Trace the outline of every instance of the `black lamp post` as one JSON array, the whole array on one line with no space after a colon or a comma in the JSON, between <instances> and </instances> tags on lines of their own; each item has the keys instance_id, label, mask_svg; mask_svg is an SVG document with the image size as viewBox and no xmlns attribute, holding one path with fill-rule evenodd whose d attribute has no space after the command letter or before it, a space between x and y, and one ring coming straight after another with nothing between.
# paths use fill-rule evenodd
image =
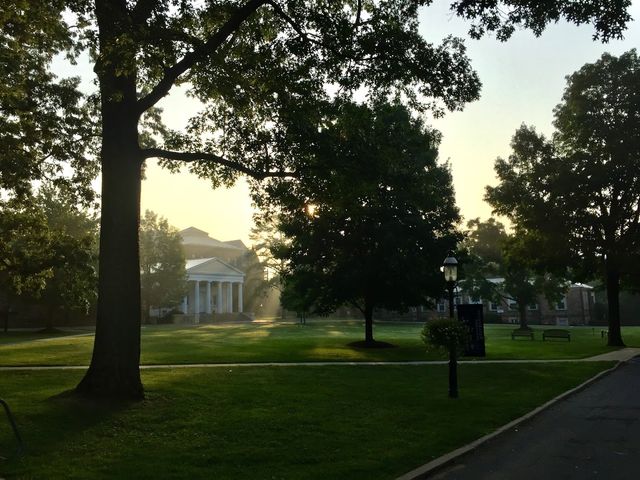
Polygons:
<instances>
[{"instance_id":1,"label":"black lamp post","mask_svg":"<svg viewBox=\"0 0 640 480\"><path fill-rule=\"evenodd\" d=\"M457 279L457 269L458 263L455 257L453 257L451 251L443 263L443 271L449 294L449 314L450 318L454 318L454 290Z\"/></svg>"},{"instance_id":2,"label":"black lamp post","mask_svg":"<svg viewBox=\"0 0 640 480\"><path fill-rule=\"evenodd\" d=\"M449 316L453 321L454 315L454 290L457 279L457 269L458 263L451 251L443 263L443 271L449 294ZM458 393L456 347L451 344L449 351L449 398L458 398Z\"/></svg>"}]
</instances>

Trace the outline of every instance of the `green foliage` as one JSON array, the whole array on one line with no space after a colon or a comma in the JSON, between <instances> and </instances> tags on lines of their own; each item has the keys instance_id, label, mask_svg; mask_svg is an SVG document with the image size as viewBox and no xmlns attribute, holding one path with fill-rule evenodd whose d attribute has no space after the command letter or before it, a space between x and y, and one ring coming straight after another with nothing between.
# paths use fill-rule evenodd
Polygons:
<instances>
[{"instance_id":1,"label":"green foliage","mask_svg":"<svg viewBox=\"0 0 640 480\"><path fill-rule=\"evenodd\" d=\"M464 289L470 293L472 297L487 299L499 304L505 300L515 301L519 311L521 327L527 328L527 307L537 303L540 295L544 296L549 303L557 302L566 290L567 285L562 270L556 267L556 273L549 273L550 268L540 261L540 252L545 250L537 233L518 228L511 234L507 234L502 224L491 217L488 221L482 222L478 219L468 222L471 229L463 243L470 253L468 262L465 266L464 278L461 282Z\"/></svg>"},{"instance_id":2,"label":"green foliage","mask_svg":"<svg viewBox=\"0 0 640 480\"><path fill-rule=\"evenodd\" d=\"M274 256L285 262L285 299L292 308L303 311L312 307L316 313L329 313L342 304L356 305L366 316L375 307L399 309L427 302L427 297L440 295L442 287L439 265L458 238L455 228L458 217L448 168L436 162L439 135L410 115L406 108L398 104L378 103L370 106L346 103L336 105L335 116L319 130L301 162L307 163L295 179L272 180L265 189L269 195L258 199L266 215L279 214L279 229L288 240L273 250Z\"/></svg>"},{"instance_id":3,"label":"green foliage","mask_svg":"<svg viewBox=\"0 0 640 480\"><path fill-rule=\"evenodd\" d=\"M507 236L504 225L492 217L483 222L478 217L467 222L467 230L465 239L462 244L471 254L482 259L483 262L489 266L498 275L500 266L503 262L503 249Z\"/></svg>"},{"instance_id":4,"label":"green foliage","mask_svg":"<svg viewBox=\"0 0 640 480\"><path fill-rule=\"evenodd\" d=\"M232 264L242 271L245 275L243 286L243 295L244 311L248 312L252 312L257 315L261 315L264 301L271 283L265 277L265 262L261 261L254 246L232 262Z\"/></svg>"},{"instance_id":5,"label":"green foliage","mask_svg":"<svg viewBox=\"0 0 640 480\"><path fill-rule=\"evenodd\" d=\"M32 202L21 202L14 199L0 202L0 279L5 295L9 297L27 293L38 295L46 285L46 280L52 275L47 249L50 241L50 237L45 217L42 211Z\"/></svg>"},{"instance_id":6,"label":"green foliage","mask_svg":"<svg viewBox=\"0 0 640 480\"><path fill-rule=\"evenodd\" d=\"M78 91L79 78L57 79L49 70L51 61L56 54L67 52L72 56L78 44L71 28L61 16L65 7L80 7L80 2L7 0L0 7L0 76L3 80L0 86L0 159L0 186L6 193L21 197L32 194L32 180L53 179L59 185L63 183L85 201L91 201L95 194L90 183L97 175L99 166L95 158L99 128L95 113L94 101Z\"/></svg>"},{"instance_id":7,"label":"green foliage","mask_svg":"<svg viewBox=\"0 0 640 480\"><path fill-rule=\"evenodd\" d=\"M167 220L151 211L147 210L140 223L140 258L141 280L141 294L143 310L143 315L148 318L150 307L171 307L178 304L186 293L187 288L184 252L182 248L182 240L177 230L169 224Z\"/></svg>"},{"instance_id":8,"label":"green foliage","mask_svg":"<svg viewBox=\"0 0 640 480\"><path fill-rule=\"evenodd\" d=\"M45 216L50 237L50 243L47 249L50 256L51 275L47 280L45 289L42 294L42 302L48 306L50 323L52 319L53 311L59 308L84 310L85 314L97 298L97 270L98 240L97 219L76 203L75 196L69 192L49 185L45 185L40 188L37 198L38 206Z\"/></svg>"},{"instance_id":9,"label":"green foliage","mask_svg":"<svg viewBox=\"0 0 640 480\"><path fill-rule=\"evenodd\" d=\"M430 1L388 0L377 2L310 0L185 1L57 0L50 2L10 0L1 9L3 55L25 54L35 64L15 82L23 100L52 98L20 87L23 79L36 78L37 85L52 86L48 62L59 50L72 57L83 49L89 52L97 78L101 121L87 121L72 81L70 94L54 109L38 104L15 108L11 122L0 127L20 126L0 141L0 147L25 138L25 146L17 145L25 158L15 167L9 162L18 153L0 149L0 160L18 173L8 188L27 190L28 180L39 176L48 159L71 161L77 173L83 171L93 136L77 130L74 124L101 129L100 161L103 184L100 298L98 310L99 335L93 360L102 365L91 370L81 389L91 391L99 385L122 393L120 382L135 386L133 396L141 397L142 388L137 379L124 380L121 371L137 372L132 364L139 356L139 270L137 264L140 166L148 158L161 158L166 166L177 171L179 161L188 161L192 172L210 179L213 186L232 183L241 173L257 179L300 171L309 142L315 136L327 101L335 97L350 98L362 88L372 97L404 96L414 109L456 110L479 97L480 82L470 65L462 40L447 36L440 45L429 44L418 34L418 8ZM554 2L541 6L530 2L452 2L455 14L479 21L473 35L496 30L501 38L507 38L517 25L539 30L561 17L576 23L592 22L603 39L619 36L629 20L627 1L614 3L592 0L584 2ZM159 123L156 105L176 85L186 85L189 94L205 103L202 112L190 121L185 131L170 131ZM70 119L74 127L44 136L61 149L38 143L37 131L28 117L41 108L59 115L56 127ZM104 373L94 383L94 372L112 368L113 378ZM71 183L86 185L87 175L77 174ZM503 18L501 4L513 7ZM65 18L74 18L74 28L68 28ZM34 121L46 126L46 118Z\"/></svg>"},{"instance_id":10,"label":"green foliage","mask_svg":"<svg viewBox=\"0 0 640 480\"><path fill-rule=\"evenodd\" d=\"M427 346L427 350L436 349L442 349L457 356L462 352L469 342L469 332L465 325L454 319L435 319L426 323L421 333L422 340Z\"/></svg>"},{"instance_id":11,"label":"green foliage","mask_svg":"<svg viewBox=\"0 0 640 480\"><path fill-rule=\"evenodd\" d=\"M47 306L50 327L54 312L60 309L81 309L86 312L95 300L97 287L97 221L76 202L74 194L65 189L49 184L43 184L34 198L14 198L4 203L0 212L0 246L0 276L7 298L6 304L11 304L11 298L21 296L25 302L36 302Z\"/></svg>"},{"instance_id":12,"label":"green foliage","mask_svg":"<svg viewBox=\"0 0 640 480\"><path fill-rule=\"evenodd\" d=\"M634 49L618 57L605 54L595 63L586 65L569 77L562 103L554 110L556 132L550 141L530 127L523 126L516 131L511 144L513 153L506 159L497 159L495 167L500 183L497 187L488 187L486 198L498 213L508 216L518 227L535 233L542 248L538 249L537 258L548 266L573 267L574 272L585 278L604 278L609 294L610 322L619 333L617 298L620 279L633 279L636 275L639 256L638 235L640 223L640 130L640 62Z\"/></svg>"}]
</instances>

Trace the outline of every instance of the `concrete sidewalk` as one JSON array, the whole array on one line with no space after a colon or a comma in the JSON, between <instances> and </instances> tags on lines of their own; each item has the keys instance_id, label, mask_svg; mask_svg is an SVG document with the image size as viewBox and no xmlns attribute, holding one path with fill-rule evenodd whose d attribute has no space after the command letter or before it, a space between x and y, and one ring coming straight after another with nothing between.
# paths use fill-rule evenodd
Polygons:
<instances>
[{"instance_id":1,"label":"concrete sidewalk","mask_svg":"<svg viewBox=\"0 0 640 480\"><path fill-rule=\"evenodd\" d=\"M387 362L382 361L342 362L338 361L298 362L259 362L237 363L210 363L141 365L140 370L174 368L178 369L185 368L218 368L241 367L284 367L307 366L374 366L395 365L402 366L413 365L417 366L428 365L443 365L448 364L448 360L439 360L435 361L409 361ZM625 348L613 352L581 359L553 359L509 360L459 360L458 364L474 365L493 364L560 363L585 362L612 361L626 361L640 354L640 348ZM74 370L87 369L89 365L22 365L20 366L0 366L0 371L25 370Z\"/></svg>"},{"instance_id":2,"label":"concrete sidewalk","mask_svg":"<svg viewBox=\"0 0 640 480\"><path fill-rule=\"evenodd\" d=\"M401 478L425 478L443 480L522 480L559 479L576 480L592 479L625 480L640 478L640 359L631 359L608 375L603 376L582 390L556 403L536 416L489 440L468 453L451 460L444 469L406 476Z\"/></svg>"}]
</instances>

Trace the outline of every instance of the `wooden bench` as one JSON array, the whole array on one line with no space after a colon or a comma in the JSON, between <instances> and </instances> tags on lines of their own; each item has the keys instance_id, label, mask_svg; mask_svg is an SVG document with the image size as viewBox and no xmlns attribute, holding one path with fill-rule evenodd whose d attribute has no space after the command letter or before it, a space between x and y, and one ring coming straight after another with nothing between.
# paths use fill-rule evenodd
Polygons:
<instances>
[{"instance_id":1,"label":"wooden bench","mask_svg":"<svg viewBox=\"0 0 640 480\"><path fill-rule=\"evenodd\" d=\"M570 332L566 330L562 329L547 329L549 330L544 330L543 335L543 340L544 342L547 338L552 339L565 339L570 342Z\"/></svg>"},{"instance_id":2,"label":"wooden bench","mask_svg":"<svg viewBox=\"0 0 640 480\"><path fill-rule=\"evenodd\" d=\"M512 340L515 340L516 337L527 337L531 339L529 340L534 340L534 334L533 330L523 329L517 329L512 331L511 336Z\"/></svg>"}]
</instances>

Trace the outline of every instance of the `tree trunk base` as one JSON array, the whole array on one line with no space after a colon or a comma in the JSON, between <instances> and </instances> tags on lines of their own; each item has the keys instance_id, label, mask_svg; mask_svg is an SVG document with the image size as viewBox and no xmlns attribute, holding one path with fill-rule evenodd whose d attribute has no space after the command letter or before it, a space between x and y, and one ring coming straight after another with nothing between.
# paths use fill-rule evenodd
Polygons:
<instances>
[{"instance_id":1,"label":"tree trunk base","mask_svg":"<svg viewBox=\"0 0 640 480\"><path fill-rule=\"evenodd\" d=\"M365 340L363 341L358 341L349 343L348 346L358 348L395 348L395 345L387 342L372 340Z\"/></svg>"},{"instance_id":2,"label":"tree trunk base","mask_svg":"<svg viewBox=\"0 0 640 480\"><path fill-rule=\"evenodd\" d=\"M139 401L144 399L144 389L140 377L139 369L119 369L114 367L98 368L91 367L76 388L76 393L82 396L97 399L115 399L122 400Z\"/></svg>"},{"instance_id":3,"label":"tree trunk base","mask_svg":"<svg viewBox=\"0 0 640 480\"><path fill-rule=\"evenodd\" d=\"M617 338L614 336L609 335L608 338L607 346L618 347L626 347L626 345L622 339L621 337Z\"/></svg>"}]
</instances>

